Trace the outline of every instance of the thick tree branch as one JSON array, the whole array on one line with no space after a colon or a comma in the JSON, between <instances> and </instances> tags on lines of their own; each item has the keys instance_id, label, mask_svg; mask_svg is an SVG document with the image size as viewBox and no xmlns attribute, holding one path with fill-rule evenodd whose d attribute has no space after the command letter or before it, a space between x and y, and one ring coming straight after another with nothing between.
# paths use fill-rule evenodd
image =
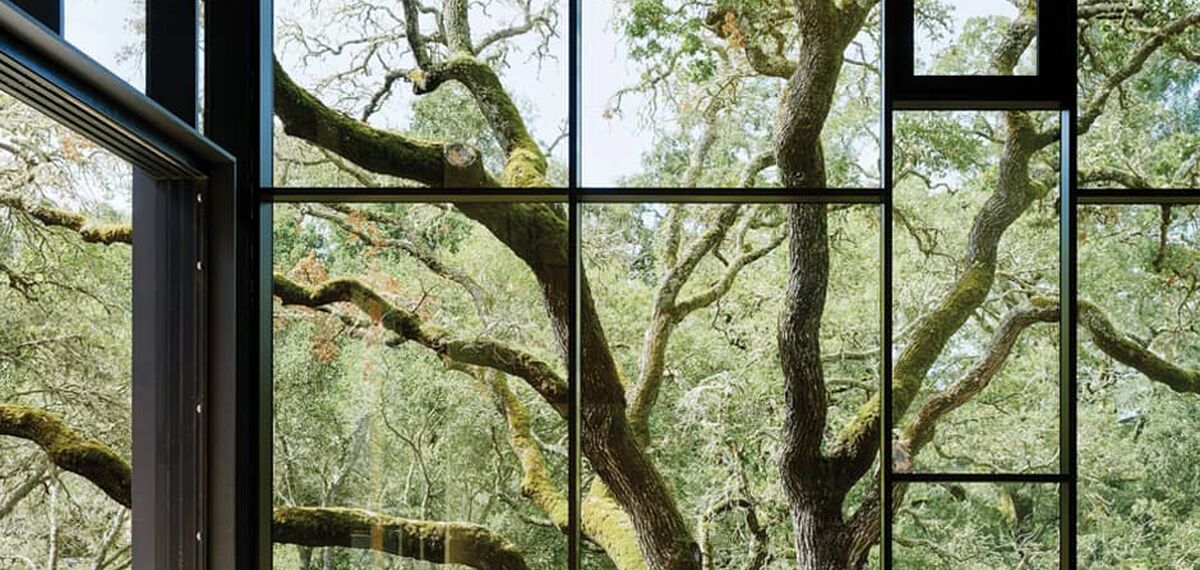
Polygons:
<instances>
[{"instance_id":1,"label":"thick tree branch","mask_svg":"<svg viewBox=\"0 0 1200 570\"><path fill-rule=\"evenodd\" d=\"M506 165L502 180L504 187L530 187L547 186L545 176L547 165L545 157L540 148L530 135L519 111L492 68L481 60L470 54L459 52L442 62L410 74L414 92L419 95L432 92L448 81L457 81L469 90L506 156Z\"/></svg>"},{"instance_id":2,"label":"thick tree branch","mask_svg":"<svg viewBox=\"0 0 1200 570\"><path fill-rule=\"evenodd\" d=\"M311 287L294 282L281 274L275 273L273 292L286 305L297 305L315 308L339 302L351 303L381 326L405 339L416 342L450 361L492 368L522 378L535 390L564 418L567 414L568 396L566 383L549 365L529 354L490 339L461 340L452 338L445 332L425 325L416 314L394 306L365 284L353 279L336 279Z\"/></svg>"},{"instance_id":3,"label":"thick tree branch","mask_svg":"<svg viewBox=\"0 0 1200 570\"><path fill-rule=\"evenodd\" d=\"M527 566L515 548L500 536L483 527L468 523L434 522L403 519L355 509L290 507L275 509L273 528L273 542L318 547L335 546L370 549L437 563L456 563L483 570L526 570ZM0 404L0 434L28 440L39 445L53 465L84 477L125 508L132 508L131 482L132 472L129 463L103 444L80 435L55 415L40 409Z\"/></svg>"},{"instance_id":4,"label":"thick tree branch","mask_svg":"<svg viewBox=\"0 0 1200 570\"><path fill-rule=\"evenodd\" d=\"M511 390L502 374L490 370L488 382L508 425L508 437L510 445L517 457L522 470L521 493L538 507L558 530L566 533L569 521L567 496L555 483L546 463L541 446L532 433L531 419L527 408Z\"/></svg>"},{"instance_id":5,"label":"thick tree branch","mask_svg":"<svg viewBox=\"0 0 1200 570\"><path fill-rule=\"evenodd\" d=\"M282 507L275 509L272 530L272 542L313 547L341 547L367 549L440 564L460 564L482 570L527 570L528 566L519 552L503 538L485 527L465 522L436 522L405 519L358 509L335 508Z\"/></svg>"},{"instance_id":6,"label":"thick tree branch","mask_svg":"<svg viewBox=\"0 0 1200 570\"><path fill-rule=\"evenodd\" d=\"M828 254L827 213L824 205L792 205L789 211L789 227L792 238L789 245L790 267L787 291L784 298L784 308L779 320L778 341L784 377L786 412L781 444L781 464L785 489L790 496L803 496L822 484L817 481L823 461L820 450L825 427L827 405L820 345L820 322L823 314L828 282Z\"/></svg>"},{"instance_id":7,"label":"thick tree branch","mask_svg":"<svg viewBox=\"0 0 1200 570\"><path fill-rule=\"evenodd\" d=\"M999 325L987 349L964 374L957 382L925 403L901 436L898 443L902 446L909 457L914 457L932 438L938 422L949 413L960 407L987 387L1003 365L1020 335L1027 327L1039 322L1055 322L1059 318L1060 310L1056 299L1033 298L1008 312Z\"/></svg>"},{"instance_id":8,"label":"thick tree branch","mask_svg":"<svg viewBox=\"0 0 1200 570\"><path fill-rule=\"evenodd\" d=\"M1005 33L1000 45L992 55L991 64L994 71L1001 75L1011 75L1022 54L1027 50L1037 34L1037 13L1036 2L1026 0L1019 8L1022 12L1009 26Z\"/></svg>"},{"instance_id":9,"label":"thick tree branch","mask_svg":"<svg viewBox=\"0 0 1200 570\"><path fill-rule=\"evenodd\" d=\"M1200 394L1200 370L1184 368L1169 362L1117 330L1101 309L1086 300L1078 300L1078 309L1079 323L1090 333L1092 342L1106 354L1118 361L1139 371L1151 380L1164 384L1176 392Z\"/></svg>"},{"instance_id":10,"label":"thick tree branch","mask_svg":"<svg viewBox=\"0 0 1200 570\"><path fill-rule=\"evenodd\" d=\"M79 214L65 210L37 204L17 193L3 192L0 196L0 206L23 212L45 225L66 228L78 233L82 240L89 243L110 244L119 243L132 244L132 227L128 224L119 224L97 223Z\"/></svg>"},{"instance_id":11,"label":"thick tree branch","mask_svg":"<svg viewBox=\"0 0 1200 570\"><path fill-rule=\"evenodd\" d=\"M305 140L341 156L368 171L412 180L436 187L448 186L465 187L495 187L499 184L485 171L478 151L466 145L422 140L375 128L329 108L296 84L276 60L274 66L275 112L282 122L286 134Z\"/></svg>"},{"instance_id":12,"label":"thick tree branch","mask_svg":"<svg viewBox=\"0 0 1200 570\"><path fill-rule=\"evenodd\" d=\"M45 452L50 462L62 469L79 475L87 479L120 504L131 506L131 473L125 460L99 441L81 436L74 431L58 416L36 408L5 404L0 404L0 435L17 437L33 442Z\"/></svg>"},{"instance_id":13,"label":"thick tree branch","mask_svg":"<svg viewBox=\"0 0 1200 570\"><path fill-rule=\"evenodd\" d=\"M740 179L741 181L740 185L744 188L752 188L756 186L758 177L761 172L767 168L775 164L775 156L773 152L763 152L756 155L750 159L745 168Z\"/></svg>"},{"instance_id":14,"label":"thick tree branch","mask_svg":"<svg viewBox=\"0 0 1200 570\"><path fill-rule=\"evenodd\" d=\"M1100 167L1078 171L1078 179L1081 184L1108 183L1115 183L1129 189L1144 189L1153 187L1148 181L1138 174L1113 168Z\"/></svg>"}]
</instances>

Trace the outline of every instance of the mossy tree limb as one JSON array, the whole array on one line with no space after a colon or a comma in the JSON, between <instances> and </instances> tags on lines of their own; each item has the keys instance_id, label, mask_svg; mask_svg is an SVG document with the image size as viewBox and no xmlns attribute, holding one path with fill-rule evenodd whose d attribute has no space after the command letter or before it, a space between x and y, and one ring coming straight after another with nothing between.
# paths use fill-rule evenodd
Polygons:
<instances>
[{"instance_id":1,"label":"mossy tree limb","mask_svg":"<svg viewBox=\"0 0 1200 570\"><path fill-rule=\"evenodd\" d=\"M521 493L542 511L560 532L567 532L569 521L569 507L566 495L555 482L547 464L540 444L533 435L529 411L522 401L511 391L503 374L489 369L485 373L487 382L508 425L508 437L510 445L516 455L522 472Z\"/></svg>"},{"instance_id":2,"label":"mossy tree limb","mask_svg":"<svg viewBox=\"0 0 1200 570\"><path fill-rule=\"evenodd\" d=\"M342 547L372 550L439 564L460 564L481 570L527 570L528 566L514 546L486 527L470 523L422 521L389 516L359 509L339 508L282 507L275 509L272 528L272 542L313 547Z\"/></svg>"},{"instance_id":3,"label":"mossy tree limb","mask_svg":"<svg viewBox=\"0 0 1200 570\"><path fill-rule=\"evenodd\" d=\"M350 303L380 325L403 338L417 343L454 362L492 368L522 378L548 402L562 417L566 417L568 396L567 384L549 365L530 354L494 340L479 338L463 340L453 338L446 332L429 327L416 314L397 307L383 298L373 289L359 281L347 278L331 280L315 286L307 286L294 281L277 272L274 276L273 293L286 305L294 305L316 308L335 303Z\"/></svg>"},{"instance_id":4,"label":"mossy tree limb","mask_svg":"<svg viewBox=\"0 0 1200 570\"><path fill-rule=\"evenodd\" d=\"M51 462L60 468L86 478L119 504L129 507L131 503L130 487L131 483L131 472L126 461L101 442L78 434L58 416L41 409L0 403L0 435L16 437L35 443L44 451Z\"/></svg>"},{"instance_id":5,"label":"mossy tree limb","mask_svg":"<svg viewBox=\"0 0 1200 570\"><path fill-rule=\"evenodd\" d=\"M1078 300L1079 323L1089 332L1092 342L1106 354L1119 362L1137 370L1151 380L1164 384L1176 392L1200 394L1200 370L1181 367L1164 359L1117 329L1100 308L1085 300Z\"/></svg>"},{"instance_id":6,"label":"mossy tree limb","mask_svg":"<svg viewBox=\"0 0 1200 570\"><path fill-rule=\"evenodd\" d=\"M1035 298L1024 302L1008 312L1000 322L987 349L952 386L929 399L921 408L903 432L897 444L903 447L908 456L913 457L932 440L937 424L947 415L963 405L986 388L1002 367L1022 332L1031 325L1041 322L1056 322L1060 315L1059 303L1053 299Z\"/></svg>"},{"instance_id":7,"label":"mossy tree limb","mask_svg":"<svg viewBox=\"0 0 1200 570\"><path fill-rule=\"evenodd\" d=\"M130 224L114 224L97 222L77 213L36 203L29 199L14 192L0 192L0 205L10 209L23 212L47 226L66 228L77 233L84 242L109 245L119 243L132 245L134 233Z\"/></svg>"},{"instance_id":8,"label":"mossy tree limb","mask_svg":"<svg viewBox=\"0 0 1200 570\"><path fill-rule=\"evenodd\" d=\"M273 518L273 542L317 547L339 547L364 548L431 562L461 564L482 570L524 570L528 568L521 554L505 539L487 528L470 523L423 521L399 518L361 510L317 507L276 508ZM38 408L0 404L0 435L19 438L37 444L55 466L85 478L123 507L132 508L132 471L129 462L101 443L80 434L54 414Z\"/></svg>"},{"instance_id":9,"label":"mossy tree limb","mask_svg":"<svg viewBox=\"0 0 1200 570\"><path fill-rule=\"evenodd\" d=\"M370 172L404 178L435 187L446 187L448 180L458 187L494 187L499 184L484 170L477 150L465 151L464 145L423 140L372 127L328 107L293 81L277 60L274 64L274 83L275 113L281 120L286 134L305 140L334 153Z\"/></svg>"}]
</instances>

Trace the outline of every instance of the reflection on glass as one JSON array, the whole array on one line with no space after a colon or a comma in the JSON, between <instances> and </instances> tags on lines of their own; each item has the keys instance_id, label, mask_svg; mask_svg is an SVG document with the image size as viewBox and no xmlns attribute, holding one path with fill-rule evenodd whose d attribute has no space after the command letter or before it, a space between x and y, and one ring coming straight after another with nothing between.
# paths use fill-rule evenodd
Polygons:
<instances>
[{"instance_id":1,"label":"reflection on glass","mask_svg":"<svg viewBox=\"0 0 1200 570\"><path fill-rule=\"evenodd\" d=\"M311 204L277 206L275 210L274 415L274 568L307 569L321 562L333 568L392 567L422 560L434 562L483 561L495 568L550 568L565 567L567 390L563 361L564 340L554 335L565 314L546 312L546 305L565 306L548 298L565 297L566 208L546 204L382 205ZM544 297L538 278L554 283Z\"/></svg>"},{"instance_id":2,"label":"reflection on glass","mask_svg":"<svg viewBox=\"0 0 1200 570\"><path fill-rule=\"evenodd\" d=\"M131 199L132 169L128 164L7 95L0 93L0 568L128 567L130 563L130 490L132 321L131 274L132 252ZM67 468L94 474L87 478L68 472Z\"/></svg>"},{"instance_id":3,"label":"reflection on glass","mask_svg":"<svg viewBox=\"0 0 1200 570\"><path fill-rule=\"evenodd\" d=\"M502 1L364 2L349 0L275 3L276 104L275 181L277 186L341 187L501 187L565 186L567 154L567 4L565 0Z\"/></svg>"},{"instance_id":4,"label":"reflection on glass","mask_svg":"<svg viewBox=\"0 0 1200 570\"><path fill-rule=\"evenodd\" d=\"M1096 3L1080 8L1078 22L1079 114L1077 124L1079 151L1078 181L1081 187L1131 189L1200 187L1200 108L1195 104L1200 82L1200 30L1196 23L1200 0L1152 0L1133 3Z\"/></svg>"},{"instance_id":5,"label":"reflection on glass","mask_svg":"<svg viewBox=\"0 0 1200 570\"><path fill-rule=\"evenodd\" d=\"M1057 138L1039 136L1057 127L1056 114L1019 112L908 112L897 114L893 244L894 289L893 397L896 401L892 451L896 471L951 472L1059 472L1058 419L1058 279Z\"/></svg>"},{"instance_id":6,"label":"reflection on glass","mask_svg":"<svg viewBox=\"0 0 1200 570\"><path fill-rule=\"evenodd\" d=\"M773 135L790 122L815 121L824 157L821 173L813 172L803 182L809 187L879 187L879 108L880 15L876 2L864 10L853 5L844 16L850 38L842 52L825 55L830 77L805 83L804 92L787 94L787 79L811 72L796 69L802 42L823 40L803 38L794 4L642 0L634 2L582 2L581 179L585 187L747 188L782 186L785 179L773 162L777 152ZM791 98L806 108L779 113L780 102ZM825 79L836 86L832 93L818 92ZM806 145L817 139L805 132Z\"/></svg>"},{"instance_id":7,"label":"reflection on glass","mask_svg":"<svg viewBox=\"0 0 1200 570\"><path fill-rule=\"evenodd\" d=\"M582 440L587 469L583 487L583 535L595 543L584 568L643 567L655 561L625 547L635 541L650 545L651 556L669 555L672 547L698 553L713 568L768 567L796 557L794 534L830 541L830 528L814 523L794 527L790 521L818 506L789 493L781 480L781 455L806 456L839 446L848 453L853 448L860 463L810 479L825 486L816 502L843 515L848 529L869 523L870 517L851 523L852 514L874 509L872 465L878 454L878 420L862 407L877 395L879 374L879 226L875 207L826 205L797 206L800 218L827 220L827 230L789 240L789 206L757 204L733 205L638 204L585 206L582 219L582 259L595 309L585 301L583 328ZM676 509L686 526L668 539L639 531L633 518L660 508ZM816 358L793 357L792 325L782 325L781 314L813 317L802 326L820 336ZM787 301L791 273L805 273L804 282L828 281L825 306L810 314L804 292ZM822 564L837 560L874 565L871 544L831 546ZM819 397L801 402L787 399L785 386L801 386L816 381ZM798 482L812 462L804 460L785 469L791 482ZM807 255L817 255L822 240L828 240L828 259L823 263ZM817 413L827 417L825 426L803 423ZM633 441L645 454L619 451ZM650 465L662 480L644 474L643 465ZM788 248L804 251L795 260ZM606 517L622 510L630 516ZM782 359L780 343L790 352Z\"/></svg>"},{"instance_id":8,"label":"reflection on glass","mask_svg":"<svg viewBox=\"0 0 1200 570\"><path fill-rule=\"evenodd\" d=\"M947 76L964 75L1034 75L1037 71L1037 0L924 0L914 4L914 74Z\"/></svg>"},{"instance_id":9,"label":"reflection on glass","mask_svg":"<svg viewBox=\"0 0 1200 570\"><path fill-rule=\"evenodd\" d=\"M1200 443L1200 415L1196 414L1200 389L1200 312L1197 295L1200 207L1179 205L1166 208L1155 206L1087 207L1079 211L1079 359L1078 428L1080 478L1078 507L1080 567L1124 567L1166 568L1185 567L1196 560L1200 522L1196 517L1196 488L1200 483L1195 451Z\"/></svg>"},{"instance_id":10,"label":"reflection on glass","mask_svg":"<svg viewBox=\"0 0 1200 570\"><path fill-rule=\"evenodd\" d=\"M944 483L940 484L911 484L900 488L904 495L904 506L899 509L893 528L893 562L896 569L991 570L1001 568L1059 568L1059 537L1058 486L1053 484L989 483Z\"/></svg>"}]
</instances>

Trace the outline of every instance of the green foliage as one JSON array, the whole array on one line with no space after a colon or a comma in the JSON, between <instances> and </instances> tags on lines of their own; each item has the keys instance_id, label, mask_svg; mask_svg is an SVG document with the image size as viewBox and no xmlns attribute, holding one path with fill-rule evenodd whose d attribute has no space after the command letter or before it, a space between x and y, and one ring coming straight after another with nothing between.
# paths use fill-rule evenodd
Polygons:
<instances>
[{"instance_id":1,"label":"green foliage","mask_svg":"<svg viewBox=\"0 0 1200 570\"><path fill-rule=\"evenodd\" d=\"M1179 394L1104 356L1081 337L1079 352L1079 440L1080 444L1079 555L1081 566L1103 568L1185 568L1200 557L1200 520L1195 516L1200 473L1194 456L1200 425L1195 394ZM1080 296L1104 307L1115 324L1133 338L1176 364L1193 368L1200 365L1200 332L1197 328L1196 281L1200 266L1197 246L1200 216L1195 206L1177 206L1170 208L1165 247L1159 247L1163 229L1161 208L1145 206L1090 207L1080 210L1079 257Z\"/></svg>"}]
</instances>

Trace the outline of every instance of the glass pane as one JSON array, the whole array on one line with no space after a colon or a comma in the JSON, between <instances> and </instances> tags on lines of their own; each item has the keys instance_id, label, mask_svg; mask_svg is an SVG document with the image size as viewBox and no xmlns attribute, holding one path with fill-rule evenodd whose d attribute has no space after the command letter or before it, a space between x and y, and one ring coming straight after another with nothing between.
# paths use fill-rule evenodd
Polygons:
<instances>
[{"instance_id":1,"label":"glass pane","mask_svg":"<svg viewBox=\"0 0 1200 570\"><path fill-rule=\"evenodd\" d=\"M893 457L896 471L951 472L1059 472L1058 420L1059 416L1058 277L1059 271L1057 114L1018 112L908 112L896 114L895 188L893 234L894 297L893 394L896 405Z\"/></svg>"},{"instance_id":2,"label":"glass pane","mask_svg":"<svg viewBox=\"0 0 1200 570\"><path fill-rule=\"evenodd\" d=\"M131 209L132 168L128 164L7 95L0 92L0 568L72 568L104 563L106 568L127 567L130 562L130 477L132 356ZM77 470L99 470L92 481L66 470L67 466Z\"/></svg>"},{"instance_id":3,"label":"glass pane","mask_svg":"<svg viewBox=\"0 0 1200 570\"><path fill-rule=\"evenodd\" d=\"M1200 207L1177 205L1165 210L1157 206L1086 207L1079 210L1079 457L1079 559L1082 567L1184 568L1198 559L1200 524L1194 508L1200 477L1195 451L1200 445L1200 416L1196 412L1200 381L1200 313L1196 297L1200 235Z\"/></svg>"},{"instance_id":4,"label":"glass pane","mask_svg":"<svg viewBox=\"0 0 1200 570\"><path fill-rule=\"evenodd\" d=\"M1130 4L1101 2L1079 7L1078 54L1079 94L1079 151L1078 182L1082 188L1200 188L1200 106L1195 105L1200 80L1200 26L1196 26L1196 14L1200 9L1200 0L1154 0Z\"/></svg>"},{"instance_id":5,"label":"glass pane","mask_svg":"<svg viewBox=\"0 0 1200 570\"><path fill-rule=\"evenodd\" d=\"M914 4L914 74L946 76L977 75L1037 75L1037 0L923 0ZM1002 55L1001 49L1007 49L1014 46L1023 48L1013 53Z\"/></svg>"},{"instance_id":6,"label":"glass pane","mask_svg":"<svg viewBox=\"0 0 1200 570\"><path fill-rule=\"evenodd\" d=\"M784 491L778 459L843 449L846 468L825 473L821 507L851 517L875 510L873 465L878 454L879 424L863 406L877 395L879 376L879 228L876 207L800 205L796 220L827 220L827 226L790 243L787 235L789 206L775 205L585 205L582 220L582 259L590 288L584 292L582 441L588 468L583 484L583 532L598 548L588 554L592 568L651 566L640 552L668 553L691 544L715 568L761 567L764 561L795 559L793 533L821 537L831 529L815 524L794 530L787 522L791 505L804 514L811 506ZM687 526L668 538L638 533L632 518L673 509ZM779 324L784 313L818 320L819 352L796 356L795 328ZM825 307L809 310L806 284L789 304L789 273L805 273L804 283L828 280ZM873 562L870 545L842 546L829 554L856 563ZM785 385L809 386L818 383L809 400L788 403ZM816 462L802 462L787 470L798 478ZM828 260L821 264L817 242L828 239ZM863 515L857 524L874 525L877 515ZM825 425L803 423L818 415L826 416ZM637 540L650 546L631 551ZM780 342L787 350L782 368ZM803 444L784 446L786 438Z\"/></svg>"},{"instance_id":7,"label":"glass pane","mask_svg":"<svg viewBox=\"0 0 1200 570\"><path fill-rule=\"evenodd\" d=\"M893 545L894 567L900 569L992 570L1002 568L1059 568L1059 509L1058 484L980 483L943 483L939 484L913 484L900 488L904 494L904 506L899 509L893 527Z\"/></svg>"},{"instance_id":8,"label":"glass pane","mask_svg":"<svg viewBox=\"0 0 1200 570\"><path fill-rule=\"evenodd\" d=\"M69 42L138 90L145 91L145 61L146 35L145 0L63 0L64 29L63 36Z\"/></svg>"},{"instance_id":9,"label":"glass pane","mask_svg":"<svg viewBox=\"0 0 1200 570\"><path fill-rule=\"evenodd\" d=\"M566 566L566 384L563 360L564 341L555 334L566 313L548 318L538 278L565 286L566 208L547 204L414 205L310 204L275 207L274 410L274 568L303 569L323 561L328 568L407 567L413 560L448 561L481 560L496 568L560 568ZM534 271L517 255L540 254ZM532 232L543 249L531 250L527 241Z\"/></svg>"},{"instance_id":10,"label":"glass pane","mask_svg":"<svg viewBox=\"0 0 1200 570\"><path fill-rule=\"evenodd\" d=\"M846 22L854 28L841 55L842 65L832 65L828 82L837 84L832 94L789 92L786 80L793 75L803 39L791 4L641 0L633 2L582 2L581 181L587 187L779 187L784 179L773 162L777 151L772 135L790 118L818 114L821 149L805 148L804 153L824 153L823 165L812 167L803 186L879 188L879 112L880 13L876 3L865 13L853 5ZM806 101L807 108L779 112L781 100ZM819 90L824 83L815 80L799 90ZM814 137L804 134L802 145L812 147Z\"/></svg>"},{"instance_id":11,"label":"glass pane","mask_svg":"<svg viewBox=\"0 0 1200 570\"><path fill-rule=\"evenodd\" d=\"M279 186L343 187L394 187L565 186L567 179L568 40L566 0L462 2L458 0L426 2L361 2L354 0L275 2L275 52L280 66L276 68L275 184Z\"/></svg>"}]
</instances>

